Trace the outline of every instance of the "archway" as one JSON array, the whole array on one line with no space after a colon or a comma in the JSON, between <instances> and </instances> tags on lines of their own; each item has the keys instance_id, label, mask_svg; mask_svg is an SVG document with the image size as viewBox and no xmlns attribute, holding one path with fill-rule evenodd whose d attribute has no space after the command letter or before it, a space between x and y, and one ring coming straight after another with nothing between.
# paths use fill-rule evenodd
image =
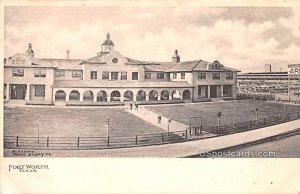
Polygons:
<instances>
[{"instance_id":1,"label":"archway","mask_svg":"<svg viewBox=\"0 0 300 194\"><path fill-rule=\"evenodd\" d=\"M74 90L70 92L69 96L69 100L72 101L79 101L80 99L80 93L76 90Z\"/></svg>"},{"instance_id":2,"label":"archway","mask_svg":"<svg viewBox=\"0 0 300 194\"><path fill-rule=\"evenodd\" d=\"M88 90L89 91L85 91L83 95L83 101L93 101L93 96L94 96L92 91Z\"/></svg>"},{"instance_id":3,"label":"archway","mask_svg":"<svg viewBox=\"0 0 300 194\"><path fill-rule=\"evenodd\" d=\"M173 100L177 100L180 99L180 91L178 90L174 90L172 93L172 98Z\"/></svg>"},{"instance_id":4,"label":"archway","mask_svg":"<svg viewBox=\"0 0 300 194\"><path fill-rule=\"evenodd\" d=\"M137 93L137 95L136 100L139 101L145 101L146 99L146 92L143 90L139 90Z\"/></svg>"},{"instance_id":5,"label":"archway","mask_svg":"<svg viewBox=\"0 0 300 194\"><path fill-rule=\"evenodd\" d=\"M97 102L103 102L107 101L107 93L104 91L102 90L98 92L97 95Z\"/></svg>"},{"instance_id":6,"label":"archway","mask_svg":"<svg viewBox=\"0 0 300 194\"><path fill-rule=\"evenodd\" d=\"M133 101L133 92L129 90L125 92L124 95L124 101Z\"/></svg>"},{"instance_id":7,"label":"archway","mask_svg":"<svg viewBox=\"0 0 300 194\"><path fill-rule=\"evenodd\" d=\"M191 94L189 90L184 90L183 93L183 99L191 99Z\"/></svg>"},{"instance_id":8,"label":"archway","mask_svg":"<svg viewBox=\"0 0 300 194\"><path fill-rule=\"evenodd\" d=\"M158 92L155 90L151 90L149 94L149 99L150 101L153 100L151 101L158 100Z\"/></svg>"},{"instance_id":9,"label":"archway","mask_svg":"<svg viewBox=\"0 0 300 194\"><path fill-rule=\"evenodd\" d=\"M115 90L116 91L111 92L111 101L121 101L121 96L119 91Z\"/></svg>"},{"instance_id":10,"label":"archway","mask_svg":"<svg viewBox=\"0 0 300 194\"><path fill-rule=\"evenodd\" d=\"M169 92L167 90L163 90L161 93L161 100L169 100Z\"/></svg>"},{"instance_id":11,"label":"archway","mask_svg":"<svg viewBox=\"0 0 300 194\"><path fill-rule=\"evenodd\" d=\"M66 99L66 93L62 90L58 90L55 94L55 101L65 101Z\"/></svg>"}]
</instances>

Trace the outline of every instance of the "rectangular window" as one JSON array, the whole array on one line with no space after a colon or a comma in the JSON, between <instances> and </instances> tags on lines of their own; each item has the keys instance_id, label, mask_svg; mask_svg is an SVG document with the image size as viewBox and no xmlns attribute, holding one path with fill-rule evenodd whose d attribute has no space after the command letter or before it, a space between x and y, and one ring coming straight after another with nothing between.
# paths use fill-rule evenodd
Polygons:
<instances>
[{"instance_id":1,"label":"rectangular window","mask_svg":"<svg viewBox=\"0 0 300 194\"><path fill-rule=\"evenodd\" d=\"M157 73L157 79L164 79L164 73Z\"/></svg>"},{"instance_id":2,"label":"rectangular window","mask_svg":"<svg viewBox=\"0 0 300 194\"><path fill-rule=\"evenodd\" d=\"M145 79L151 79L151 73L145 73Z\"/></svg>"},{"instance_id":3,"label":"rectangular window","mask_svg":"<svg viewBox=\"0 0 300 194\"><path fill-rule=\"evenodd\" d=\"M55 73L55 77L65 77L65 70L56 70Z\"/></svg>"},{"instance_id":4,"label":"rectangular window","mask_svg":"<svg viewBox=\"0 0 300 194\"><path fill-rule=\"evenodd\" d=\"M24 69L12 69L12 76L15 77L24 77Z\"/></svg>"},{"instance_id":5,"label":"rectangular window","mask_svg":"<svg viewBox=\"0 0 300 194\"><path fill-rule=\"evenodd\" d=\"M173 79L177 79L177 73L173 73Z\"/></svg>"},{"instance_id":6,"label":"rectangular window","mask_svg":"<svg viewBox=\"0 0 300 194\"><path fill-rule=\"evenodd\" d=\"M91 71L91 79L97 79L97 71Z\"/></svg>"},{"instance_id":7,"label":"rectangular window","mask_svg":"<svg viewBox=\"0 0 300 194\"><path fill-rule=\"evenodd\" d=\"M138 80L138 72L132 72L132 80Z\"/></svg>"},{"instance_id":8,"label":"rectangular window","mask_svg":"<svg viewBox=\"0 0 300 194\"><path fill-rule=\"evenodd\" d=\"M233 73L226 73L226 79L231 80L233 79Z\"/></svg>"},{"instance_id":9,"label":"rectangular window","mask_svg":"<svg viewBox=\"0 0 300 194\"><path fill-rule=\"evenodd\" d=\"M212 79L220 79L220 73L213 73L212 75Z\"/></svg>"},{"instance_id":10,"label":"rectangular window","mask_svg":"<svg viewBox=\"0 0 300 194\"><path fill-rule=\"evenodd\" d=\"M45 85L35 85L35 96L38 97L45 97Z\"/></svg>"},{"instance_id":11,"label":"rectangular window","mask_svg":"<svg viewBox=\"0 0 300 194\"><path fill-rule=\"evenodd\" d=\"M121 72L121 80L127 80L127 72Z\"/></svg>"},{"instance_id":12,"label":"rectangular window","mask_svg":"<svg viewBox=\"0 0 300 194\"><path fill-rule=\"evenodd\" d=\"M111 72L111 80L118 80L118 72Z\"/></svg>"},{"instance_id":13,"label":"rectangular window","mask_svg":"<svg viewBox=\"0 0 300 194\"><path fill-rule=\"evenodd\" d=\"M35 69L34 72L34 77L46 77L46 69Z\"/></svg>"},{"instance_id":14,"label":"rectangular window","mask_svg":"<svg viewBox=\"0 0 300 194\"><path fill-rule=\"evenodd\" d=\"M103 71L102 74L102 80L108 80L109 78L109 72L107 71Z\"/></svg>"},{"instance_id":15,"label":"rectangular window","mask_svg":"<svg viewBox=\"0 0 300 194\"><path fill-rule=\"evenodd\" d=\"M181 73L181 79L185 79L185 73Z\"/></svg>"},{"instance_id":16,"label":"rectangular window","mask_svg":"<svg viewBox=\"0 0 300 194\"><path fill-rule=\"evenodd\" d=\"M81 72L79 71L72 71L72 78L79 78L77 77L81 78Z\"/></svg>"},{"instance_id":17,"label":"rectangular window","mask_svg":"<svg viewBox=\"0 0 300 194\"><path fill-rule=\"evenodd\" d=\"M199 80L204 79L206 79L206 73L198 73L198 78Z\"/></svg>"}]
</instances>

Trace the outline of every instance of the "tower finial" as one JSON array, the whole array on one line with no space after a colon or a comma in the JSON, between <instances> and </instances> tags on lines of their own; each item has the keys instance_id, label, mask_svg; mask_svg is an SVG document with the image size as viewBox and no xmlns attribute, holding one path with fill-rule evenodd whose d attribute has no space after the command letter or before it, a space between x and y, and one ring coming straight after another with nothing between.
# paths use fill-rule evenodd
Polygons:
<instances>
[{"instance_id":1,"label":"tower finial","mask_svg":"<svg viewBox=\"0 0 300 194\"><path fill-rule=\"evenodd\" d=\"M108 31L107 35L107 39L110 39L110 33Z\"/></svg>"}]
</instances>

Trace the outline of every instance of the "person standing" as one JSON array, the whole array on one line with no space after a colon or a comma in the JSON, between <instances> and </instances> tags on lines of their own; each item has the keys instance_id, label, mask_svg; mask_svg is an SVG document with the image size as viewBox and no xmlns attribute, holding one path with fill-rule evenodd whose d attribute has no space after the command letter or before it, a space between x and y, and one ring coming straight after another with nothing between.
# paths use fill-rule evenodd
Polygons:
<instances>
[{"instance_id":1,"label":"person standing","mask_svg":"<svg viewBox=\"0 0 300 194\"><path fill-rule=\"evenodd\" d=\"M161 124L161 116L159 114L158 119L158 124Z\"/></svg>"},{"instance_id":2,"label":"person standing","mask_svg":"<svg viewBox=\"0 0 300 194\"><path fill-rule=\"evenodd\" d=\"M130 110L132 110L133 106L132 102L130 102Z\"/></svg>"}]
</instances>

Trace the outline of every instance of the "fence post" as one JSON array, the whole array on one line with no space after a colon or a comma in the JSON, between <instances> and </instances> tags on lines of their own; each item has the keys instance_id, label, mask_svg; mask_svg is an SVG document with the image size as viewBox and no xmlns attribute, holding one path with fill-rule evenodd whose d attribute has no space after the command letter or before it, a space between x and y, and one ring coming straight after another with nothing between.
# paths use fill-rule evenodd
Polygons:
<instances>
[{"instance_id":1,"label":"fence post","mask_svg":"<svg viewBox=\"0 0 300 194\"><path fill-rule=\"evenodd\" d=\"M18 141L19 141L19 137L17 135L16 137L16 147L18 147L19 146Z\"/></svg>"},{"instance_id":2,"label":"fence post","mask_svg":"<svg viewBox=\"0 0 300 194\"><path fill-rule=\"evenodd\" d=\"M187 138L188 134L188 130L186 130L186 135L185 133L186 136L186 140L188 137Z\"/></svg>"},{"instance_id":3,"label":"fence post","mask_svg":"<svg viewBox=\"0 0 300 194\"><path fill-rule=\"evenodd\" d=\"M297 118L299 118L299 112L297 112Z\"/></svg>"},{"instance_id":4,"label":"fence post","mask_svg":"<svg viewBox=\"0 0 300 194\"><path fill-rule=\"evenodd\" d=\"M136 145L138 145L138 135L136 135Z\"/></svg>"},{"instance_id":5,"label":"fence post","mask_svg":"<svg viewBox=\"0 0 300 194\"><path fill-rule=\"evenodd\" d=\"M49 146L49 137L47 137L47 149Z\"/></svg>"},{"instance_id":6,"label":"fence post","mask_svg":"<svg viewBox=\"0 0 300 194\"><path fill-rule=\"evenodd\" d=\"M77 148L79 148L80 142L80 137L78 137L77 140Z\"/></svg>"},{"instance_id":7,"label":"fence post","mask_svg":"<svg viewBox=\"0 0 300 194\"><path fill-rule=\"evenodd\" d=\"M266 118L264 118L264 126L266 123Z\"/></svg>"},{"instance_id":8,"label":"fence post","mask_svg":"<svg viewBox=\"0 0 300 194\"><path fill-rule=\"evenodd\" d=\"M162 133L162 142L164 142L164 133Z\"/></svg>"},{"instance_id":9,"label":"fence post","mask_svg":"<svg viewBox=\"0 0 300 194\"><path fill-rule=\"evenodd\" d=\"M200 127L200 134L201 136L203 132L202 125Z\"/></svg>"},{"instance_id":10,"label":"fence post","mask_svg":"<svg viewBox=\"0 0 300 194\"><path fill-rule=\"evenodd\" d=\"M110 145L109 140L110 142L110 138L108 134L107 139L107 146L109 146Z\"/></svg>"},{"instance_id":11,"label":"fence post","mask_svg":"<svg viewBox=\"0 0 300 194\"><path fill-rule=\"evenodd\" d=\"M237 125L238 124L234 123L234 131L237 132Z\"/></svg>"}]
</instances>

